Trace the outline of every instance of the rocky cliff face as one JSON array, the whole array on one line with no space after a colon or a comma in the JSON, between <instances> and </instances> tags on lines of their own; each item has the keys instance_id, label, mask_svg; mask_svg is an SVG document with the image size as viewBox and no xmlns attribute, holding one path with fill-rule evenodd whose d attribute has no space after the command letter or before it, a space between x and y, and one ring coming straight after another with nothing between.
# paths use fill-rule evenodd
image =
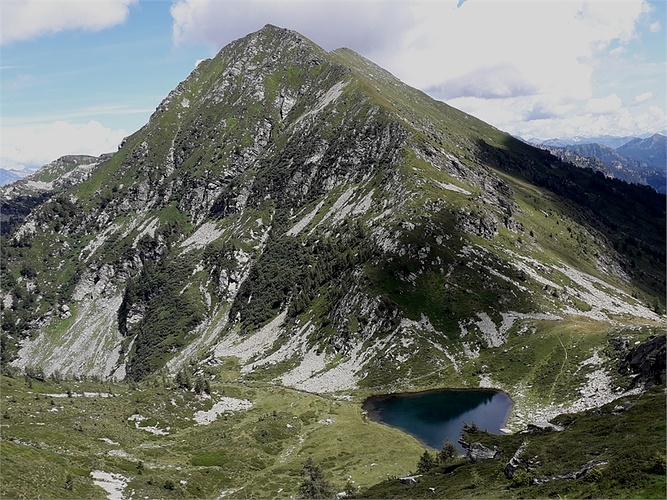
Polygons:
<instances>
[{"instance_id":1,"label":"rocky cliff face","mask_svg":"<svg viewBox=\"0 0 667 500\"><path fill-rule=\"evenodd\" d=\"M85 180L59 192L33 211L7 239L7 259L3 271L4 359L19 367L40 366L44 371L139 379L166 368L173 371L188 363L218 363L231 356L239 359L246 375L260 374L281 383L312 391L334 391L357 387L409 387L417 379L460 381L470 360L512 338L538 332L541 324L583 316L598 322L626 321L662 324L660 296L664 289L664 197L617 185L571 167L409 87L346 48L328 53L297 33L269 26L225 47L215 58L204 62L162 102L147 124L125 141L117 153L94 167ZM638 220L643 230L629 233Z\"/></svg>"}]
</instances>

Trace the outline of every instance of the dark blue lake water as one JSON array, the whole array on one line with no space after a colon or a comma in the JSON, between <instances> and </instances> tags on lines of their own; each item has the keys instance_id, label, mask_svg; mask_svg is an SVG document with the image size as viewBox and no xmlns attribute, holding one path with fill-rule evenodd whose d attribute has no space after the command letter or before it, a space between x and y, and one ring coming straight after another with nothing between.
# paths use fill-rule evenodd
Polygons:
<instances>
[{"instance_id":1,"label":"dark blue lake water","mask_svg":"<svg viewBox=\"0 0 667 500\"><path fill-rule=\"evenodd\" d=\"M464 423L470 424L473 422L482 430L498 434L505 423L513 403L510 397L504 392L492 390L457 390L447 389L413 393L407 393L373 396L365 400L362 406L372 420L400 429L414 436L431 448L440 449L447 438L462 450L458 443Z\"/></svg>"}]
</instances>

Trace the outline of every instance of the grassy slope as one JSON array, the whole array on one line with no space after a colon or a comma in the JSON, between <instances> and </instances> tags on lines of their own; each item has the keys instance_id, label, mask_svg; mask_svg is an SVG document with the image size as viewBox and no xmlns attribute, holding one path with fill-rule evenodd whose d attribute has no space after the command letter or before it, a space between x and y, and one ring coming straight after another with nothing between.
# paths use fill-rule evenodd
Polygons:
<instances>
[{"instance_id":1,"label":"grassy slope","mask_svg":"<svg viewBox=\"0 0 667 500\"><path fill-rule=\"evenodd\" d=\"M207 426L197 426L192 419L195 410L211 408L211 400L198 398L194 393L165 388L159 378L132 388L124 384L101 384L71 381L62 383L42 382L23 378L2 378L2 444L2 480L0 494L3 498L101 498L105 493L93 484L90 474L95 470L124 475L128 480L127 492L134 491L133 496L207 498L216 497L226 490L238 491L232 497L288 497L295 493L301 480L300 471L308 456L322 465L332 483L341 490L350 476L358 486L365 487L405 470L417 459L422 449L416 440L396 430L374 423L363 416L359 403L322 397L258 382L239 382L236 364L231 362L211 370L213 394L250 400L254 406L249 410L230 413ZM137 428L127 419L135 413L149 418L140 425L169 429L170 435L158 436ZM82 391L97 393L113 393L113 397L76 397ZM47 394L63 394L73 390L75 397L56 397ZM73 477L72 490L65 489L68 475ZM143 474L139 474L137 465L140 460L144 465ZM165 488L169 480L175 485L174 490ZM106 439L118 444L107 444Z\"/></svg>"},{"instance_id":2,"label":"grassy slope","mask_svg":"<svg viewBox=\"0 0 667 500\"><path fill-rule=\"evenodd\" d=\"M525 457L539 456L540 467L511 481L502 476L501 469L525 437L519 434L505 436L477 435L473 439L501 449L502 460L470 465L463 461L422 480L417 488L409 489L388 479L412 472L424 448L412 437L366 419L359 404L368 391L361 390L342 397L324 397L270 384L260 376L242 377L237 363L230 359L221 366L207 368L214 400L222 396L251 400L253 408L226 414L208 426L197 426L192 418L195 411L210 409L212 401L173 387L171 383L157 376L137 385L66 381L59 383L22 378L1 377L2 475L0 494L3 498L101 498L105 494L92 483L91 472L97 470L125 476L131 496L213 498L225 491L231 497L288 497L297 492L302 464L310 457L322 466L328 479L341 491L348 479L369 497L417 497L431 495L427 487L434 487L443 497L529 497L554 495L658 498L664 489L664 478L654 469L665 440L664 386L625 400L636 405L622 415L609 415L621 399L596 411L558 417L555 421L568 428L564 433L530 434ZM589 343L602 344L606 334L591 327L588 337L581 335L587 324L571 325L556 324L543 328L525 350L514 337L504 347L486 351L462 373L419 380L422 387L475 383L484 366L493 366L492 377L505 387L519 381L535 389L519 405L572 398L572 391L585 377L586 370L574 372ZM609 461L608 465L589 480L563 481L530 487L526 478L568 473L592 459ZM128 418L135 413L148 418L140 426L154 426L170 433L161 437L137 428ZM66 489L68 474L72 476L72 489ZM83 390L98 396L77 397ZM73 391L73 397L51 396ZM143 462L143 473L139 474L138 463Z\"/></svg>"}]
</instances>

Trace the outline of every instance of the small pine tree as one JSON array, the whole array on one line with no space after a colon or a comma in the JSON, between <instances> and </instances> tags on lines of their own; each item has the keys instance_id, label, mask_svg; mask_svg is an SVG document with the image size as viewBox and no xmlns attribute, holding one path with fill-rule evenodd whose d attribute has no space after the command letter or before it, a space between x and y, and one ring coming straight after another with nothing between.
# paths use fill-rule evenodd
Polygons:
<instances>
[{"instance_id":1,"label":"small pine tree","mask_svg":"<svg viewBox=\"0 0 667 500\"><path fill-rule=\"evenodd\" d=\"M179 388L184 389L189 391L192 387L192 382L191 377L189 371L185 368L183 368L177 372L175 379L176 384Z\"/></svg>"},{"instance_id":2,"label":"small pine tree","mask_svg":"<svg viewBox=\"0 0 667 500\"><path fill-rule=\"evenodd\" d=\"M424 451L418 462L417 467L417 471L420 475L428 472L434 468L437 464L436 461L429 451Z\"/></svg>"},{"instance_id":3,"label":"small pine tree","mask_svg":"<svg viewBox=\"0 0 667 500\"><path fill-rule=\"evenodd\" d=\"M312 458L308 458L303 468L302 473L304 478L299 488L299 497L309 499L326 499L333 498L335 494L333 487L325 478L320 466L313 461Z\"/></svg>"},{"instance_id":4,"label":"small pine tree","mask_svg":"<svg viewBox=\"0 0 667 500\"><path fill-rule=\"evenodd\" d=\"M466 422L463 425L462 434L478 434L479 432L479 428L476 423L473 420L469 426Z\"/></svg>"},{"instance_id":5,"label":"small pine tree","mask_svg":"<svg viewBox=\"0 0 667 500\"><path fill-rule=\"evenodd\" d=\"M200 375L196 378L194 388L196 394L201 395L204 391L205 393L205 386L206 382L205 378L201 375Z\"/></svg>"},{"instance_id":6,"label":"small pine tree","mask_svg":"<svg viewBox=\"0 0 667 500\"><path fill-rule=\"evenodd\" d=\"M449 463L455 459L458 455L458 451L454 443L448 439L444 443L442 448L438 455L438 462L442 465Z\"/></svg>"},{"instance_id":7,"label":"small pine tree","mask_svg":"<svg viewBox=\"0 0 667 500\"><path fill-rule=\"evenodd\" d=\"M73 479L74 481L72 474L68 473L66 478L65 485L65 489L71 491L73 488Z\"/></svg>"}]
</instances>

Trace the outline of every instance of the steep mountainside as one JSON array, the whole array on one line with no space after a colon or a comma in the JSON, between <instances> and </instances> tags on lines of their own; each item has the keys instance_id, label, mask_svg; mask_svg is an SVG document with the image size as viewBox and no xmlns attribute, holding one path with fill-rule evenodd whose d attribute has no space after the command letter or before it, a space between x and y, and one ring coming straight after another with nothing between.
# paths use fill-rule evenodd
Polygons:
<instances>
[{"instance_id":1,"label":"steep mountainside","mask_svg":"<svg viewBox=\"0 0 667 500\"><path fill-rule=\"evenodd\" d=\"M327 52L295 32L268 26L223 48L215 58L205 61L159 105L148 123L125 141L117 153L93 168L88 178L50 197L3 241L3 362L44 371L139 380L166 369L173 373L190 363L218 364L229 357L239 358L243 374L314 392L477 383L522 384L527 395L534 380L547 376L539 364L562 354L562 329L582 336L571 344L587 357L605 346L606 332L641 326L664 327L665 198L646 187L632 186L577 168L419 92L349 49ZM509 345L519 350L531 345L541 353L520 379L505 378L498 368ZM595 365L568 375L555 373L551 394L534 393L542 401L558 393L573 402Z\"/></svg>"}]
</instances>

